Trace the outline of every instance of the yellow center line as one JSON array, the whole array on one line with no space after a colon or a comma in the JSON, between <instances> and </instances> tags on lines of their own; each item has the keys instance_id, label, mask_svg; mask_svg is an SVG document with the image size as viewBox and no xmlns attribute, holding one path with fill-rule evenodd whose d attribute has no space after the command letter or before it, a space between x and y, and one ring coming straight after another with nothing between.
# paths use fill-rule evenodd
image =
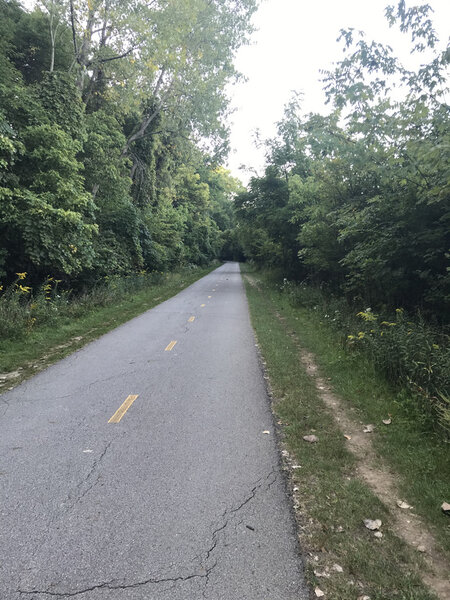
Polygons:
<instances>
[{"instance_id":1,"label":"yellow center line","mask_svg":"<svg viewBox=\"0 0 450 600\"><path fill-rule=\"evenodd\" d=\"M108 423L119 423L122 418L133 403L138 397L138 395L129 395L123 403L119 408L109 420Z\"/></svg>"},{"instance_id":2,"label":"yellow center line","mask_svg":"<svg viewBox=\"0 0 450 600\"><path fill-rule=\"evenodd\" d=\"M165 349L165 351L171 351L174 347L176 345L177 341L171 341Z\"/></svg>"},{"instance_id":3,"label":"yellow center line","mask_svg":"<svg viewBox=\"0 0 450 600\"><path fill-rule=\"evenodd\" d=\"M191 316L188 320L188 322L194 322L195 318L195 316Z\"/></svg>"},{"instance_id":4,"label":"yellow center line","mask_svg":"<svg viewBox=\"0 0 450 600\"><path fill-rule=\"evenodd\" d=\"M205 307L206 305L205 304L201 304L201 307Z\"/></svg>"},{"instance_id":5,"label":"yellow center line","mask_svg":"<svg viewBox=\"0 0 450 600\"><path fill-rule=\"evenodd\" d=\"M209 300L212 296L208 296Z\"/></svg>"}]
</instances>

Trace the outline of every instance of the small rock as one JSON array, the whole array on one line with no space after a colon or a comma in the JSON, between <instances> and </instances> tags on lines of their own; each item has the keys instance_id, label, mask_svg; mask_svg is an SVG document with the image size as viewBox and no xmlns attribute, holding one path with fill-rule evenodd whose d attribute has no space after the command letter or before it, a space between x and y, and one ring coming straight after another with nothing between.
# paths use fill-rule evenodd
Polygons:
<instances>
[{"instance_id":1,"label":"small rock","mask_svg":"<svg viewBox=\"0 0 450 600\"><path fill-rule=\"evenodd\" d=\"M378 531L377 530L374 534L374 538L375 536L376 538L381 539L383 536L382 532Z\"/></svg>"},{"instance_id":2,"label":"small rock","mask_svg":"<svg viewBox=\"0 0 450 600\"><path fill-rule=\"evenodd\" d=\"M324 597L325 595L323 591L320 588L316 587L315 589L315 593L316 597Z\"/></svg>"},{"instance_id":3,"label":"small rock","mask_svg":"<svg viewBox=\"0 0 450 600\"><path fill-rule=\"evenodd\" d=\"M330 576L330 574L325 572L321 572L317 570L314 570L313 572L316 577L321 578L326 577L324 578L329 578Z\"/></svg>"},{"instance_id":4,"label":"small rock","mask_svg":"<svg viewBox=\"0 0 450 600\"><path fill-rule=\"evenodd\" d=\"M396 503L399 508L404 509L411 509L412 507L405 502L398 499Z\"/></svg>"},{"instance_id":5,"label":"small rock","mask_svg":"<svg viewBox=\"0 0 450 600\"><path fill-rule=\"evenodd\" d=\"M392 419L390 418L382 420L383 424L388 425L390 425L392 423Z\"/></svg>"},{"instance_id":6,"label":"small rock","mask_svg":"<svg viewBox=\"0 0 450 600\"><path fill-rule=\"evenodd\" d=\"M319 441L319 439L317 436L313 435L305 435L307 436L303 436L303 440L310 443L315 443Z\"/></svg>"},{"instance_id":7,"label":"small rock","mask_svg":"<svg viewBox=\"0 0 450 600\"><path fill-rule=\"evenodd\" d=\"M299 491L299 488L298 487L294 487L293 490L295 492Z\"/></svg>"},{"instance_id":8,"label":"small rock","mask_svg":"<svg viewBox=\"0 0 450 600\"><path fill-rule=\"evenodd\" d=\"M426 547L424 545L420 545L418 546L417 547L417 551L422 552L420 553L425 553L426 551Z\"/></svg>"},{"instance_id":9,"label":"small rock","mask_svg":"<svg viewBox=\"0 0 450 600\"><path fill-rule=\"evenodd\" d=\"M339 565L335 563L334 565L333 563L332 569L337 572L340 573L344 572L343 571L343 568Z\"/></svg>"},{"instance_id":10,"label":"small rock","mask_svg":"<svg viewBox=\"0 0 450 600\"><path fill-rule=\"evenodd\" d=\"M369 596L365 595L361 596L359 596L357 600L371 600Z\"/></svg>"},{"instance_id":11,"label":"small rock","mask_svg":"<svg viewBox=\"0 0 450 600\"><path fill-rule=\"evenodd\" d=\"M297 470L295 469L300 469L301 467L301 465L292 465L292 469Z\"/></svg>"},{"instance_id":12,"label":"small rock","mask_svg":"<svg viewBox=\"0 0 450 600\"><path fill-rule=\"evenodd\" d=\"M369 519L365 519L364 522L365 527L370 530L374 531L378 530L381 526L382 525L382 521L378 519L374 520Z\"/></svg>"},{"instance_id":13,"label":"small rock","mask_svg":"<svg viewBox=\"0 0 450 600\"><path fill-rule=\"evenodd\" d=\"M375 425L371 424L369 424L365 426L363 431L365 432L363 433L372 433L375 429Z\"/></svg>"},{"instance_id":14,"label":"small rock","mask_svg":"<svg viewBox=\"0 0 450 600\"><path fill-rule=\"evenodd\" d=\"M336 530L338 533L342 533L344 532L344 528L342 526L338 526Z\"/></svg>"},{"instance_id":15,"label":"small rock","mask_svg":"<svg viewBox=\"0 0 450 600\"><path fill-rule=\"evenodd\" d=\"M441 506L442 511L446 514L449 515L450 515L450 503L444 502Z\"/></svg>"},{"instance_id":16,"label":"small rock","mask_svg":"<svg viewBox=\"0 0 450 600\"><path fill-rule=\"evenodd\" d=\"M347 440L351 440L352 439L350 435L344 434L344 436Z\"/></svg>"}]
</instances>

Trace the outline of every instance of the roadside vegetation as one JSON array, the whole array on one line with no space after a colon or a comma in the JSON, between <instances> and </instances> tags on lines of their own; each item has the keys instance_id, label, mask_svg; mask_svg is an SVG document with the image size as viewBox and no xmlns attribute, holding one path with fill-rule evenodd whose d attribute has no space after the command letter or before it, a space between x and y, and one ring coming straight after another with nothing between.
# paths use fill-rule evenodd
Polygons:
<instances>
[{"instance_id":1,"label":"roadside vegetation","mask_svg":"<svg viewBox=\"0 0 450 600\"><path fill-rule=\"evenodd\" d=\"M432 8L427 5L409 6L402 0L384 10L388 21L411 39L411 66L404 66L391 48L350 29L340 31L344 55L322 79L330 110L328 114L303 114L299 93L288 102L275 139L266 140L266 173L252 178L247 190L236 197L237 235L247 261L247 290L253 322L272 387L275 414L281 428L284 460L291 476L302 547L306 548L308 576L319 597L342 599L449 598L450 524L447 507L450 500L450 192L449 183L450 113L447 101L450 48L437 39L432 22Z\"/></svg>"},{"instance_id":2,"label":"roadside vegetation","mask_svg":"<svg viewBox=\"0 0 450 600\"><path fill-rule=\"evenodd\" d=\"M326 293L320 287L288 281L285 277L281 282L273 272L270 280L283 292L292 306L307 310L308 318L326 325L331 335L340 343L340 351L353 358L354 362L367 364L379 382L384 382L397 392L397 403L403 403L412 418L419 421L423 426L448 439L450 435L450 345L446 329L429 323L419 314L409 314L402 308L397 308L391 313L377 313L369 307L363 308L359 305L350 305L345 298Z\"/></svg>"},{"instance_id":3,"label":"roadside vegetation","mask_svg":"<svg viewBox=\"0 0 450 600\"><path fill-rule=\"evenodd\" d=\"M420 57L416 71L404 66L390 47L366 39L363 33L350 30L341 31L344 55L332 71L323 74L324 89L331 108L329 115L301 114L301 97L295 96L288 104L276 138L266 142L267 167L264 176L251 179L249 189L236 197L237 231L246 258L261 268L276 270L292 303L314 309L338 332L343 346L359 360L368 360L381 378L405 390L403 403L418 421L432 421L444 438L450 434L450 349L449 345L450 309L450 176L448 154L450 146L450 110L446 101L450 48L438 42L433 28L431 7L424 5L409 8L402 1L385 9L390 26L397 26L411 38L411 55Z\"/></svg>"},{"instance_id":4,"label":"roadside vegetation","mask_svg":"<svg viewBox=\"0 0 450 600\"><path fill-rule=\"evenodd\" d=\"M369 596L371 600L389 598L415 599L433 598L433 589L441 598L445 598L445 585L450 557L450 531L448 518L440 508L449 493L450 470L448 445L431 422L418 417L414 399L405 400L405 392L395 388L380 376L367 354L350 349L319 307L299 305L269 273L247 268L247 292L253 323L270 380L275 416L279 422L283 454L292 479L293 497L298 519L301 545L307 550L306 562L309 581L329 598L352 599ZM359 455L352 450L353 431L341 427L349 422L360 435L370 439L371 453L364 447ZM321 395L326 387L342 401L343 413L334 408L334 400L325 404ZM365 519L381 520L380 539L364 526ZM383 473L388 481L394 480L394 496L376 494L377 489L389 489ZM299 351L311 352L312 362L306 367L300 360ZM319 386L309 371L317 366L322 379ZM422 549L423 535L429 529L435 540L426 536L426 544ZM319 440L313 444L303 439L310 434ZM433 558L441 562L433 575ZM405 502L410 508L400 509L396 501ZM413 529L414 515L419 515L418 525ZM361 473L369 472L368 482ZM371 432L363 433L369 423Z\"/></svg>"},{"instance_id":5,"label":"roadside vegetation","mask_svg":"<svg viewBox=\"0 0 450 600\"><path fill-rule=\"evenodd\" d=\"M72 298L67 292L59 294L57 282L46 282L36 295L24 294L20 289L26 281L25 272L0 298L0 391L7 389L110 330L171 297L217 267L218 262L208 267L194 267L170 273L144 273L123 277L108 278L83 295Z\"/></svg>"},{"instance_id":6,"label":"roadside vegetation","mask_svg":"<svg viewBox=\"0 0 450 600\"><path fill-rule=\"evenodd\" d=\"M107 279L134 277L141 272L168 272L190 265L205 266L220 256L232 258L234 218L231 199L242 186L221 166L227 145L226 114L229 108L224 86L240 77L233 65L234 54L251 33L250 17L257 6L255 0L149 2L38 0L26 7L16 0L0 0L0 285L7 291L21 272L28 274L22 288L32 288L41 319L48 310L39 299L57 279L59 294L73 290L82 297Z\"/></svg>"}]
</instances>

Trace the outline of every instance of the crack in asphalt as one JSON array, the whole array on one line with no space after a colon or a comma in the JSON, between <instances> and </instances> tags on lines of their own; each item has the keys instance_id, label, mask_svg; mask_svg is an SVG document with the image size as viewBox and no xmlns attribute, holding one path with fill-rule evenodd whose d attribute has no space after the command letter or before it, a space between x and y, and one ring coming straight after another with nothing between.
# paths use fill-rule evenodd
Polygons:
<instances>
[{"instance_id":1,"label":"crack in asphalt","mask_svg":"<svg viewBox=\"0 0 450 600\"><path fill-rule=\"evenodd\" d=\"M73 492L69 492L66 502L62 506L62 510L53 513L47 523L46 531L51 531L53 526L62 515L64 513L70 510L99 482L100 476L80 494L71 502L70 502L76 491L80 490L83 484L89 481L98 466L103 459L112 443L111 439L106 445L104 449L98 458L94 460L88 474L76 486ZM32 551L29 559L31 563L41 548L41 542L39 542ZM18 592L27 594L36 593L44 594L49 592L45 591L21 592L18 588ZM67 595L68 594L62 594L62 596Z\"/></svg>"},{"instance_id":2,"label":"crack in asphalt","mask_svg":"<svg viewBox=\"0 0 450 600\"><path fill-rule=\"evenodd\" d=\"M80 502L85 495L94 487L97 485L100 479L100 475L99 473L96 480L89 484L90 480L105 456L112 443L111 439L106 445L103 451L98 458L94 460L88 473L76 486L74 490L70 492L67 498L67 502L64 506L66 510L72 509L76 504ZM81 492L81 489L84 484L88 484L85 490Z\"/></svg>"},{"instance_id":3,"label":"crack in asphalt","mask_svg":"<svg viewBox=\"0 0 450 600\"><path fill-rule=\"evenodd\" d=\"M45 590L28 590L16 589L17 593L28 596L37 595L61 598L71 598L97 590L123 590L158 584L184 582L195 579L204 580L203 598L206 598L210 575L218 564L217 558L212 565L203 567L203 571L184 576L157 578L152 577L137 582L117 584L112 580L75 591L59 592L49 591L52 584ZM212 532L210 547L204 552L202 563L207 563L218 547L220 540L220 535L229 525L240 511L255 498L258 492L263 488L267 492L278 478L277 467L273 467L267 477L262 477L255 483L250 492L240 504L234 507L225 509L220 518L226 520ZM105 455L112 441L110 441L98 459L94 462L88 475L83 481L78 484L77 489L90 479L96 468ZM71 506L71 508L97 483L98 479L91 486L80 495ZM200 559L199 554L195 559Z\"/></svg>"},{"instance_id":4,"label":"crack in asphalt","mask_svg":"<svg viewBox=\"0 0 450 600\"><path fill-rule=\"evenodd\" d=\"M98 584L73 592L52 592L48 590L25 590L17 589L17 592L24 595L30 595L35 594L44 595L62 598L67 597L75 597L98 589L117 590L122 590L135 588L151 584L169 583L175 583L181 581L187 581L193 579L206 577L206 574L192 574L192 575L173 577L163 578L159 579L155 578L151 578L144 580L128 584L114 584L114 580L107 582Z\"/></svg>"},{"instance_id":5,"label":"crack in asphalt","mask_svg":"<svg viewBox=\"0 0 450 600\"><path fill-rule=\"evenodd\" d=\"M248 504L252 501L263 486L267 484L267 486L264 491L268 491L278 478L277 467L274 466L268 475L264 478L262 477L256 482L248 496L236 507L224 510L221 519L226 519L225 522L215 529L212 535L212 543L210 547L206 552L205 559L206 563L217 548L219 541L219 534L224 531L233 520L237 513L243 509ZM216 560L210 568L207 568L205 579L205 586L203 592L203 598L206 598L207 589L209 584L209 579L210 575L216 566L218 561ZM272 477L271 481L268 480Z\"/></svg>"},{"instance_id":6,"label":"crack in asphalt","mask_svg":"<svg viewBox=\"0 0 450 600\"><path fill-rule=\"evenodd\" d=\"M60 396L55 397L54 400L59 400L66 399L78 394L84 390L88 392L95 385L104 383L118 378L122 378L126 375L131 375L138 372L138 369L135 369L131 371L125 371L118 373L112 375L103 379L97 379L89 383L84 384L77 387L73 389L70 393Z\"/></svg>"}]
</instances>

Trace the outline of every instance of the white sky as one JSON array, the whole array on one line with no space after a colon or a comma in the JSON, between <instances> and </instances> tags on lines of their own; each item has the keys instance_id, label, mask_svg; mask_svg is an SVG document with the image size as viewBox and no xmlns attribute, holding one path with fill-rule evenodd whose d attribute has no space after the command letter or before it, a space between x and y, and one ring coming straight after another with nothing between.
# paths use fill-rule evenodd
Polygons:
<instances>
[{"instance_id":1,"label":"white sky","mask_svg":"<svg viewBox=\"0 0 450 600\"><path fill-rule=\"evenodd\" d=\"M238 168L242 164L255 169L261 175L264 165L264 150L255 147L253 131L259 129L263 138L274 136L276 131L274 124L282 117L284 105L288 102L292 89L304 93L303 107L305 112L326 112L320 79L320 69L326 69L342 57L342 45L336 42L340 28L352 27L365 32L368 39L391 44L398 56L405 62L409 59L409 36L399 33L397 28L390 29L384 15L384 7L389 4L397 4L397 0L264 0L253 20L257 30L252 37L252 44L240 49L236 58L236 68L247 77L248 81L234 86L229 90L235 112L232 116L231 143L232 149L228 165L233 174L246 184L251 174ZM450 31L450 2L446 0L427 0L434 10L433 21L441 42L447 41ZM407 1L407 6L422 4L421 0Z\"/></svg>"}]
</instances>

